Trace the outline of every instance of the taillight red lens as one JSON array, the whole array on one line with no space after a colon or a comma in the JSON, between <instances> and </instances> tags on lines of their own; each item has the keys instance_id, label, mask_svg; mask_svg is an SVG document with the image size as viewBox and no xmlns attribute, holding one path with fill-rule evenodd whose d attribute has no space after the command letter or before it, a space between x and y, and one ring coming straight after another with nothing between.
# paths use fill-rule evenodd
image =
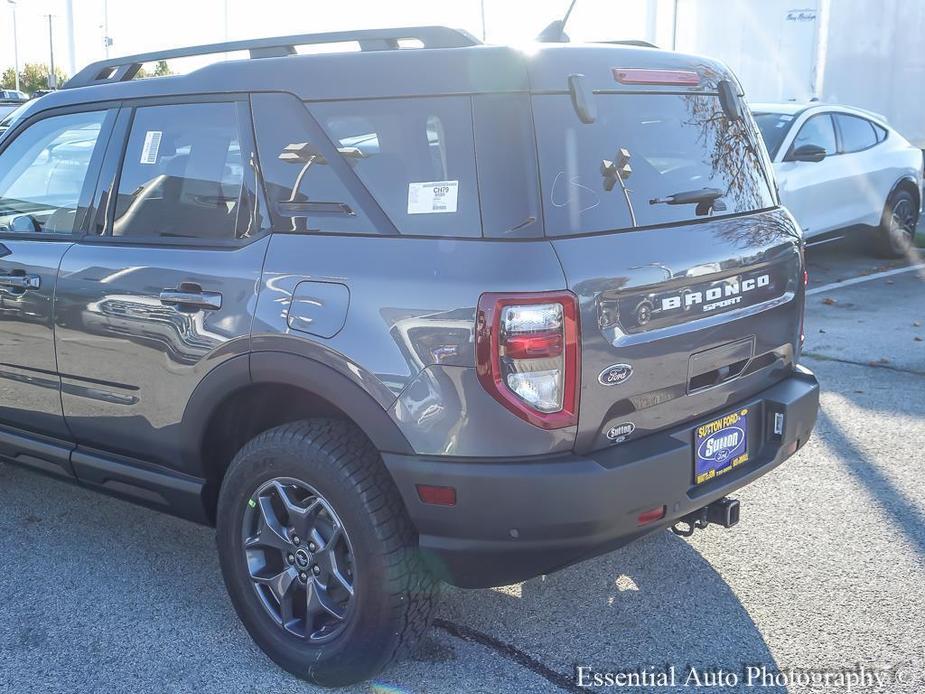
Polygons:
<instances>
[{"instance_id":1,"label":"taillight red lens","mask_svg":"<svg viewBox=\"0 0 925 694\"><path fill-rule=\"evenodd\" d=\"M478 377L484 388L497 400L514 414L539 427L553 429L574 425L577 421L579 390L579 324L577 298L570 292L545 292L526 294L485 294L480 297L477 320L476 353Z\"/></svg>"},{"instance_id":2,"label":"taillight red lens","mask_svg":"<svg viewBox=\"0 0 925 694\"><path fill-rule=\"evenodd\" d=\"M547 357L556 357L562 354L563 346L563 336L560 331L533 335L514 335L507 338L504 345L504 356L514 359L531 359Z\"/></svg>"}]
</instances>

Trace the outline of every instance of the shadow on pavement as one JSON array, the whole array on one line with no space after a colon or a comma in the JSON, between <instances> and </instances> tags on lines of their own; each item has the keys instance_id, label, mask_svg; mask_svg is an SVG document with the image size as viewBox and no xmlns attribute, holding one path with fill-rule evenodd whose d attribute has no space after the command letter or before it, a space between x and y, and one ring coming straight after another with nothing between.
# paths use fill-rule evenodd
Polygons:
<instances>
[{"instance_id":1,"label":"shadow on pavement","mask_svg":"<svg viewBox=\"0 0 925 694\"><path fill-rule=\"evenodd\" d=\"M920 511L878 468L853 442L840 426L824 410L820 410L816 435L825 439L826 443L836 451L841 461L857 480L865 486L871 499L890 517L896 528L900 529L909 541L921 555L925 557L925 518Z\"/></svg>"},{"instance_id":2,"label":"shadow on pavement","mask_svg":"<svg viewBox=\"0 0 925 694\"><path fill-rule=\"evenodd\" d=\"M0 667L12 692L113 690L131 683L134 691L228 691L229 686L257 691L291 691L298 683L267 660L250 641L227 600L216 561L213 532L2 463L0 467L0 549L6 571L1 573ZM678 671L680 690L689 665L713 672L721 667L741 674L744 663L774 667L774 661L756 625L715 569L684 541L663 532L613 553L503 591L448 591L438 617L489 638L475 646L436 628L425 641L423 652L385 672L382 680L402 691L522 691L555 689L548 674L557 673L559 687L575 679L575 665L588 665L599 671L664 671L673 664ZM543 675L498 647L507 643L550 671ZM496 682L500 672L508 682Z\"/></svg>"},{"instance_id":3,"label":"shadow on pavement","mask_svg":"<svg viewBox=\"0 0 925 694\"><path fill-rule=\"evenodd\" d=\"M615 552L517 586L491 591L453 591L445 598L441 616L452 624L461 624L509 644L574 682L576 666L589 666L599 672L664 672L674 665L680 692L691 666L710 673L721 669L742 675L745 665L766 666L772 673L777 666L758 628L721 576L689 543L666 532L661 532ZM787 691L770 685L762 691ZM646 686L643 691L669 691Z\"/></svg>"}]
</instances>

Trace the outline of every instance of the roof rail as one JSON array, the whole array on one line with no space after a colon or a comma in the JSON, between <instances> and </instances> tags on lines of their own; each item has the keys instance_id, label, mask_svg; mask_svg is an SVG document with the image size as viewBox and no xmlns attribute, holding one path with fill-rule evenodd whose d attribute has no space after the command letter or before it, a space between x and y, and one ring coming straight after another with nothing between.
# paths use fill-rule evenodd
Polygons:
<instances>
[{"instance_id":1,"label":"roof rail","mask_svg":"<svg viewBox=\"0 0 925 694\"><path fill-rule=\"evenodd\" d=\"M648 41L637 39L628 39L622 40L601 41L601 43L616 45L623 45L639 47L655 48L659 48L657 45Z\"/></svg>"},{"instance_id":2,"label":"roof rail","mask_svg":"<svg viewBox=\"0 0 925 694\"><path fill-rule=\"evenodd\" d=\"M440 26L413 27L361 30L298 35L226 42L153 52L103 60L91 64L81 70L64 85L64 89L133 80L143 64L163 60L248 50L252 59L296 55L296 47L315 44L357 42L363 51L391 50L400 48L400 40L419 40L424 48L452 48L479 45L480 41L467 32Z\"/></svg>"}]
</instances>

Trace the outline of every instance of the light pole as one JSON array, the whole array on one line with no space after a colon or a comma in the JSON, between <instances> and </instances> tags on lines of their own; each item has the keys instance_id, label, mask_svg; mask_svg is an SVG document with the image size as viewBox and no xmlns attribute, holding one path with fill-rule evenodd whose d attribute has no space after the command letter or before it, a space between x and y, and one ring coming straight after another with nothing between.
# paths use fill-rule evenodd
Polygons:
<instances>
[{"instance_id":1,"label":"light pole","mask_svg":"<svg viewBox=\"0 0 925 694\"><path fill-rule=\"evenodd\" d=\"M68 67L70 75L74 75L76 71L75 29L74 22L73 0L65 0L68 53Z\"/></svg>"},{"instance_id":2,"label":"light pole","mask_svg":"<svg viewBox=\"0 0 925 694\"><path fill-rule=\"evenodd\" d=\"M20 89L20 74L18 58L18 42L17 31L16 8L17 5L16 0L6 0L11 7L12 11L13 36L14 58L15 82L15 87L18 92Z\"/></svg>"},{"instance_id":3,"label":"light pole","mask_svg":"<svg viewBox=\"0 0 925 694\"><path fill-rule=\"evenodd\" d=\"M485 10L485 0L481 0L480 5L481 22L482 36L482 40L484 43L487 39L486 23Z\"/></svg>"},{"instance_id":4,"label":"light pole","mask_svg":"<svg viewBox=\"0 0 925 694\"><path fill-rule=\"evenodd\" d=\"M104 0L103 8L104 14L104 20L103 29L104 35L103 40L105 52L105 56L108 60L110 56L110 48L113 44L113 41L109 34L109 23L108 0Z\"/></svg>"},{"instance_id":5,"label":"light pole","mask_svg":"<svg viewBox=\"0 0 925 694\"><path fill-rule=\"evenodd\" d=\"M54 90L57 86L57 79L55 69L53 35L53 19L54 15L48 13L49 38L50 60L50 70L48 80L48 87Z\"/></svg>"}]
</instances>

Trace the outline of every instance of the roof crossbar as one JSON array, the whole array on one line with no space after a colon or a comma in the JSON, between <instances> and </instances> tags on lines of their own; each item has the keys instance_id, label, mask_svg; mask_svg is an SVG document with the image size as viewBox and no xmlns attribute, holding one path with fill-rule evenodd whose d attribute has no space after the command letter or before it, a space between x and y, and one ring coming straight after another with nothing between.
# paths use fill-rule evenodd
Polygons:
<instances>
[{"instance_id":1,"label":"roof crossbar","mask_svg":"<svg viewBox=\"0 0 925 694\"><path fill-rule=\"evenodd\" d=\"M478 45L480 41L467 32L440 26L414 27L346 31L298 35L226 42L153 52L103 60L91 64L81 70L65 84L63 88L72 88L132 80L143 65L163 60L248 50L251 59L294 55L298 46L318 44L356 42L362 51L392 50L401 48L400 42L404 40L417 40L423 48L454 48Z\"/></svg>"}]
</instances>

